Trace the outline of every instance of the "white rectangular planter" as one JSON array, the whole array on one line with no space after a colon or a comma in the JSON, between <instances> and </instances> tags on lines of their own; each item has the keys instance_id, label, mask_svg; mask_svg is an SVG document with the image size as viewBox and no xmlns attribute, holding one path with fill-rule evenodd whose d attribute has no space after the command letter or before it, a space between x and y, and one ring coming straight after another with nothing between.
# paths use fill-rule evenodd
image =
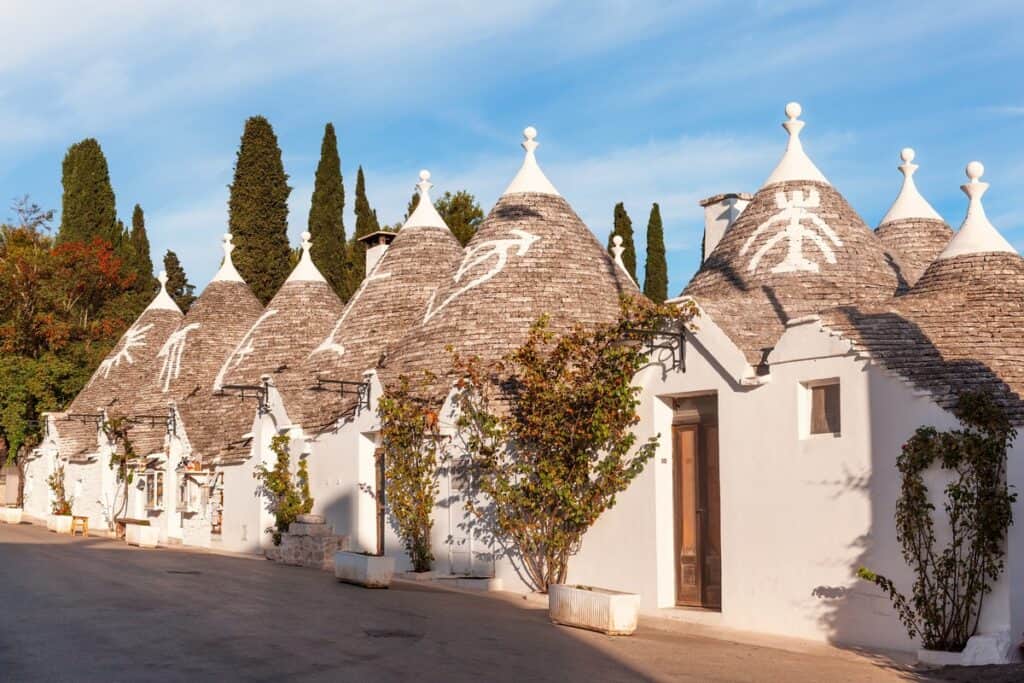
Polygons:
<instances>
[{"instance_id":1,"label":"white rectangular planter","mask_svg":"<svg viewBox=\"0 0 1024 683\"><path fill-rule=\"evenodd\" d=\"M1012 639L1009 630L986 634L976 634L970 638L962 652L937 651L922 649L918 650L917 657L918 663L933 666L981 666L1007 664L1011 662Z\"/></svg>"},{"instance_id":2,"label":"white rectangular planter","mask_svg":"<svg viewBox=\"0 0 1024 683\"><path fill-rule=\"evenodd\" d=\"M394 573L394 561L393 557L370 555L347 551L340 551L335 554L334 561L336 578L340 581L370 588L388 588Z\"/></svg>"},{"instance_id":3,"label":"white rectangular planter","mask_svg":"<svg viewBox=\"0 0 1024 683\"><path fill-rule=\"evenodd\" d=\"M61 534L71 534L72 519L72 515L50 515L47 519L47 526L48 530Z\"/></svg>"},{"instance_id":4,"label":"white rectangular planter","mask_svg":"<svg viewBox=\"0 0 1024 683\"><path fill-rule=\"evenodd\" d=\"M23 510L20 508L12 508L0 507L0 521L9 524L20 524L22 519Z\"/></svg>"},{"instance_id":5,"label":"white rectangular planter","mask_svg":"<svg viewBox=\"0 0 1024 683\"><path fill-rule=\"evenodd\" d=\"M144 525L128 523L125 528L125 539L128 544L144 548L156 548L158 540L158 531L156 527L149 525Z\"/></svg>"},{"instance_id":6,"label":"white rectangular planter","mask_svg":"<svg viewBox=\"0 0 1024 683\"><path fill-rule=\"evenodd\" d=\"M639 595L597 588L563 585L550 585L548 589L549 617L554 623L597 631L611 635L630 635L636 630L638 617Z\"/></svg>"}]
</instances>

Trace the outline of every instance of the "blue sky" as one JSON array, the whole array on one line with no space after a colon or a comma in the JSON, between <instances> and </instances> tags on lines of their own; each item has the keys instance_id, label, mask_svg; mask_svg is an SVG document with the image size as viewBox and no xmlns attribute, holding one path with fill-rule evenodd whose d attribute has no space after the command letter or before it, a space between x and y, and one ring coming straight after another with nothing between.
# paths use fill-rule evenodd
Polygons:
<instances>
[{"instance_id":1,"label":"blue sky","mask_svg":"<svg viewBox=\"0 0 1024 683\"><path fill-rule=\"evenodd\" d=\"M698 265L702 220L699 198L725 191L756 191L784 149L783 106L792 99L803 103L804 145L816 163L871 226L878 222L899 189L899 148L916 148L919 188L953 227L960 225L967 204L959 189L966 161L981 159L992 187L985 199L989 218L1019 250L1024 248L1024 8L1019 2L831 3L808 1L723 3L518 1L514 3L436 2L211 3L187 2L3 3L0 16L0 202L28 193L43 206L60 209L60 162L68 145L86 136L98 137L106 153L121 215L128 220L134 202L144 206L155 258L170 247L180 255L193 282L202 288L217 268L235 152L246 116L263 113L275 126L291 178L290 231L294 243L305 225L324 122L335 122L351 209L356 165L364 166L370 200L385 223L400 220L420 168L431 169L437 190L469 188L488 211L521 163L520 132L528 124L540 129L538 160L551 180L603 242L608 236L614 203L625 201L642 244L650 203L662 204L672 292L679 292Z\"/></svg>"}]
</instances>

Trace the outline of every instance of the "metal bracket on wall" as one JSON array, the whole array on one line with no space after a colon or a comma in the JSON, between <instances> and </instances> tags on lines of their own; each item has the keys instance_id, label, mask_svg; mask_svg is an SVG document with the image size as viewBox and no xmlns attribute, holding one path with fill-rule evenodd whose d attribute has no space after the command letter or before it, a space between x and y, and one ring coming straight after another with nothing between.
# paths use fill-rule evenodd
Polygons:
<instances>
[{"instance_id":1,"label":"metal bracket on wall","mask_svg":"<svg viewBox=\"0 0 1024 683\"><path fill-rule=\"evenodd\" d=\"M671 370L686 371L686 348L685 329L669 330L653 328L648 329L632 328L626 330L626 333L642 343L649 354L657 350L668 351L672 357Z\"/></svg>"},{"instance_id":2,"label":"metal bracket on wall","mask_svg":"<svg viewBox=\"0 0 1024 683\"><path fill-rule=\"evenodd\" d=\"M356 406L357 412L363 409L369 410L370 406L370 381L361 382L348 380L339 380L317 377L314 389L318 391L329 391L338 393L342 396L349 395L355 396L357 401Z\"/></svg>"},{"instance_id":3,"label":"metal bracket on wall","mask_svg":"<svg viewBox=\"0 0 1024 683\"><path fill-rule=\"evenodd\" d=\"M59 419L62 421L76 421L84 424L93 423L97 425L101 424L103 422L104 418L103 414L66 414Z\"/></svg>"},{"instance_id":4,"label":"metal bracket on wall","mask_svg":"<svg viewBox=\"0 0 1024 683\"><path fill-rule=\"evenodd\" d=\"M252 385L235 384L231 385L223 385L215 394L221 396L233 395L243 399L256 398L258 402L258 406L259 414L266 414L269 410L267 405L268 387L265 385Z\"/></svg>"}]
</instances>

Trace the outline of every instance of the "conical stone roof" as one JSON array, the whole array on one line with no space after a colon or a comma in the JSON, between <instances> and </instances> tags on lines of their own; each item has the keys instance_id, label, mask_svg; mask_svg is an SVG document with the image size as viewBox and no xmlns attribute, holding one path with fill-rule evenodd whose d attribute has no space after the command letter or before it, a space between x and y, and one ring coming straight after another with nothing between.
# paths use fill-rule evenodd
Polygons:
<instances>
[{"instance_id":1,"label":"conical stone roof","mask_svg":"<svg viewBox=\"0 0 1024 683\"><path fill-rule=\"evenodd\" d=\"M137 414L137 408L152 387L151 379L160 349L182 320L182 313L166 291L167 274L160 272L160 289L156 297L126 332L92 375L88 384L79 392L66 411L70 415L93 415L105 411L110 418ZM97 426L95 422L86 422L70 419L58 419L56 426L60 440L72 446L69 457L76 458L93 450L96 445ZM143 449L150 447L148 443L141 445Z\"/></svg>"},{"instance_id":2,"label":"conical stone roof","mask_svg":"<svg viewBox=\"0 0 1024 683\"><path fill-rule=\"evenodd\" d=\"M789 320L847 303L887 300L897 291L898 281L892 262L876 235L808 159L801 146L791 144L804 122L794 120L801 110L793 102L786 108L790 119L784 125L790 133L790 143L782 160L702 265L683 293L691 296L732 339L753 365L761 360L763 350L774 346Z\"/></svg>"},{"instance_id":3,"label":"conical stone roof","mask_svg":"<svg viewBox=\"0 0 1024 683\"><path fill-rule=\"evenodd\" d=\"M289 410L299 410L302 390L309 383L300 370L303 362L310 352L317 347L330 331L343 310L343 304L313 263L310 254L310 234L303 232L302 255L298 264L281 288L223 361L213 381L213 389L217 391L228 385L260 385L262 375L269 375L285 400ZM234 440L240 435L225 434L223 438Z\"/></svg>"},{"instance_id":4,"label":"conical stone roof","mask_svg":"<svg viewBox=\"0 0 1024 683\"><path fill-rule=\"evenodd\" d=\"M547 313L553 330L565 330L577 323L607 322L618 316L620 296L637 293L636 287L542 173L534 157L536 131L529 127L525 132L526 157L522 168L465 248L461 261L446 275L428 301L420 321L383 366L381 376L387 385L403 374L418 383L426 370L439 376L431 388L434 399L443 399L449 388L450 355L447 346L463 357L479 356L484 361L498 360L524 341L532 324Z\"/></svg>"},{"instance_id":5,"label":"conical stone roof","mask_svg":"<svg viewBox=\"0 0 1024 683\"><path fill-rule=\"evenodd\" d=\"M913 162L916 153L910 148L904 148L901 152L902 163L898 168L904 176L904 181L898 196L876 229L876 233L884 246L892 256L897 266L902 288L910 287L918 280L928 266L935 260L948 244L954 232L920 193L912 177L918 168Z\"/></svg>"},{"instance_id":6,"label":"conical stone roof","mask_svg":"<svg viewBox=\"0 0 1024 683\"><path fill-rule=\"evenodd\" d=\"M939 256L909 291L880 306L840 308L823 316L825 324L853 342L854 347L931 395L936 402L951 410L962 392L983 388L993 393L1018 424L1024 424L1024 308L1024 261L985 218L980 198L988 184L978 182L982 169L975 161L967 169L972 182L962 187L971 199L967 216L958 234L967 234L977 250Z\"/></svg>"},{"instance_id":7,"label":"conical stone roof","mask_svg":"<svg viewBox=\"0 0 1024 683\"><path fill-rule=\"evenodd\" d=\"M240 435L248 431L253 419L252 405L241 405L237 397L215 395L213 388L214 381L225 360L263 311L263 307L234 267L231 256L231 234L226 234L223 241L224 259L218 273L195 301L176 330L168 338L160 350L155 369L154 386L147 401L147 413L156 414L166 410L169 402L175 403L194 455L208 461L220 455L225 443L225 435Z\"/></svg>"},{"instance_id":8,"label":"conical stone roof","mask_svg":"<svg viewBox=\"0 0 1024 683\"><path fill-rule=\"evenodd\" d=\"M382 355L394 355L397 343L415 326L421 322L428 300L440 281L458 267L464 250L435 209L429 194L430 173L422 170L418 187L421 201L345 307L330 333L308 357L303 370L313 385L317 377L336 380L362 381L362 372L375 368ZM330 424L355 404L355 398L334 391L309 391L305 393L301 410L303 426L315 427Z\"/></svg>"}]
</instances>

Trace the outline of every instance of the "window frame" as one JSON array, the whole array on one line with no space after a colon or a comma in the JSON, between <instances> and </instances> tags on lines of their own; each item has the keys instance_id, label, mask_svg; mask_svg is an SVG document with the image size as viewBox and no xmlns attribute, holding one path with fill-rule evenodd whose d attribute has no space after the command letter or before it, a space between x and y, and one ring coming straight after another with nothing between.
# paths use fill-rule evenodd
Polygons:
<instances>
[{"instance_id":1,"label":"window frame","mask_svg":"<svg viewBox=\"0 0 1024 683\"><path fill-rule=\"evenodd\" d=\"M816 439L837 439L842 437L842 430L843 426L842 411L843 400L842 395L842 383L839 377L831 377L800 382L799 421L800 425L800 435L801 440ZM817 390L826 389L830 387L836 387L836 406L835 415L837 423L835 431L814 432L815 420L815 402L814 397ZM822 401L822 410L826 412L821 418L827 426L828 404L828 398L826 393Z\"/></svg>"}]
</instances>

